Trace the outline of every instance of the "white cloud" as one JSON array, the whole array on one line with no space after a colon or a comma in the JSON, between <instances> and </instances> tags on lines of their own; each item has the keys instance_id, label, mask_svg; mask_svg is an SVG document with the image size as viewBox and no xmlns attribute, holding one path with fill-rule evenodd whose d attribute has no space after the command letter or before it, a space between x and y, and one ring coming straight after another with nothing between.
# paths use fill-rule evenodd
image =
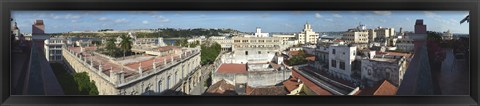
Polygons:
<instances>
[{"instance_id":1,"label":"white cloud","mask_svg":"<svg viewBox=\"0 0 480 106\"><path fill-rule=\"evenodd\" d=\"M144 24L148 24L150 22L146 20L145 20L141 22Z\"/></svg>"},{"instance_id":2,"label":"white cloud","mask_svg":"<svg viewBox=\"0 0 480 106\"><path fill-rule=\"evenodd\" d=\"M327 21L333 22L333 19L329 18L330 19L324 19Z\"/></svg>"},{"instance_id":3,"label":"white cloud","mask_svg":"<svg viewBox=\"0 0 480 106\"><path fill-rule=\"evenodd\" d=\"M373 11L374 14L381 15L391 15L391 11Z\"/></svg>"},{"instance_id":4,"label":"white cloud","mask_svg":"<svg viewBox=\"0 0 480 106\"><path fill-rule=\"evenodd\" d=\"M429 17L430 18L440 18L443 17L431 11L424 11L425 16Z\"/></svg>"},{"instance_id":5,"label":"white cloud","mask_svg":"<svg viewBox=\"0 0 480 106\"><path fill-rule=\"evenodd\" d=\"M128 22L128 20L124 18L120 19L118 19L113 22L117 23L124 23Z\"/></svg>"},{"instance_id":6,"label":"white cloud","mask_svg":"<svg viewBox=\"0 0 480 106\"><path fill-rule=\"evenodd\" d=\"M354 20L358 20L358 17L354 17Z\"/></svg>"},{"instance_id":7,"label":"white cloud","mask_svg":"<svg viewBox=\"0 0 480 106\"><path fill-rule=\"evenodd\" d=\"M105 17L98 18L99 21L105 21L109 20L109 19Z\"/></svg>"},{"instance_id":8,"label":"white cloud","mask_svg":"<svg viewBox=\"0 0 480 106\"><path fill-rule=\"evenodd\" d=\"M76 20L71 20L71 22L75 23L79 21Z\"/></svg>"},{"instance_id":9,"label":"white cloud","mask_svg":"<svg viewBox=\"0 0 480 106\"><path fill-rule=\"evenodd\" d=\"M385 23L387 21L384 19L379 19L379 21Z\"/></svg>"},{"instance_id":10,"label":"white cloud","mask_svg":"<svg viewBox=\"0 0 480 106\"><path fill-rule=\"evenodd\" d=\"M168 22L171 20L163 16L157 15L153 16L151 16L158 19L160 23L161 22Z\"/></svg>"},{"instance_id":11,"label":"white cloud","mask_svg":"<svg viewBox=\"0 0 480 106\"><path fill-rule=\"evenodd\" d=\"M324 16L320 15L320 14L321 13L315 13L315 18L322 18Z\"/></svg>"},{"instance_id":12,"label":"white cloud","mask_svg":"<svg viewBox=\"0 0 480 106\"><path fill-rule=\"evenodd\" d=\"M333 14L333 16L339 18L341 18L344 17L338 14Z\"/></svg>"},{"instance_id":13,"label":"white cloud","mask_svg":"<svg viewBox=\"0 0 480 106\"><path fill-rule=\"evenodd\" d=\"M412 20L408 17L404 18L408 21L410 21Z\"/></svg>"},{"instance_id":14,"label":"white cloud","mask_svg":"<svg viewBox=\"0 0 480 106\"><path fill-rule=\"evenodd\" d=\"M50 14L50 17L54 19L78 19L82 17L79 15L74 15L70 14L64 15L58 15Z\"/></svg>"}]
</instances>

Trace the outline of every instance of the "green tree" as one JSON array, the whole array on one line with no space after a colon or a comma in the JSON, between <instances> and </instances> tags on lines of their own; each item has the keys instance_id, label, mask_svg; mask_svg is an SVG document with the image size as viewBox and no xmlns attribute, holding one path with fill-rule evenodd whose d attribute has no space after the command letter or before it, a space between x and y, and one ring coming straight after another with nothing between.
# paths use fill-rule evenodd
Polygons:
<instances>
[{"instance_id":1,"label":"green tree","mask_svg":"<svg viewBox=\"0 0 480 106\"><path fill-rule=\"evenodd\" d=\"M95 82L91 81L90 80L88 74L85 72L80 72L82 73L78 73L74 74L74 79L76 83L80 94L89 95L98 95L98 91L96 85L95 87Z\"/></svg>"},{"instance_id":2,"label":"green tree","mask_svg":"<svg viewBox=\"0 0 480 106\"><path fill-rule=\"evenodd\" d=\"M213 63L221 51L221 45L215 42L211 43L213 42L207 42L209 43L205 43L201 45L201 63L202 65L209 64Z\"/></svg>"},{"instance_id":3,"label":"green tree","mask_svg":"<svg viewBox=\"0 0 480 106\"><path fill-rule=\"evenodd\" d=\"M114 58L117 51L117 47L115 43L115 39L111 38L112 39L108 39L105 45L105 48L107 52L106 54L111 55L109 56L114 56Z\"/></svg>"},{"instance_id":4,"label":"green tree","mask_svg":"<svg viewBox=\"0 0 480 106\"><path fill-rule=\"evenodd\" d=\"M124 57L128 51L129 52L130 52L133 44L132 40L133 39L126 35L122 35L119 37L123 40L119 43L120 47L121 51L122 49L123 55Z\"/></svg>"}]
</instances>

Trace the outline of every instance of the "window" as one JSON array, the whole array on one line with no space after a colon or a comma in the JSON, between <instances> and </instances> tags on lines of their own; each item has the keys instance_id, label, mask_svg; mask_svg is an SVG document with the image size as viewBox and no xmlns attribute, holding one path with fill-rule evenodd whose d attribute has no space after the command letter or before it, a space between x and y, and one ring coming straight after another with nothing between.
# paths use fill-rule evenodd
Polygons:
<instances>
[{"instance_id":1,"label":"window","mask_svg":"<svg viewBox=\"0 0 480 106\"><path fill-rule=\"evenodd\" d=\"M335 54L335 49L332 49L332 54Z\"/></svg>"},{"instance_id":2,"label":"window","mask_svg":"<svg viewBox=\"0 0 480 106\"><path fill-rule=\"evenodd\" d=\"M340 64L340 69L345 70L345 62L341 61Z\"/></svg>"},{"instance_id":3,"label":"window","mask_svg":"<svg viewBox=\"0 0 480 106\"><path fill-rule=\"evenodd\" d=\"M258 51L258 54L261 54L261 51Z\"/></svg>"},{"instance_id":4,"label":"window","mask_svg":"<svg viewBox=\"0 0 480 106\"><path fill-rule=\"evenodd\" d=\"M247 40L242 40L243 43L244 41L244 43L249 41Z\"/></svg>"},{"instance_id":5,"label":"window","mask_svg":"<svg viewBox=\"0 0 480 106\"><path fill-rule=\"evenodd\" d=\"M335 68L336 68L336 61L335 60L331 60L331 66Z\"/></svg>"},{"instance_id":6,"label":"window","mask_svg":"<svg viewBox=\"0 0 480 106\"><path fill-rule=\"evenodd\" d=\"M248 51L245 51L245 55L248 55Z\"/></svg>"},{"instance_id":7,"label":"window","mask_svg":"<svg viewBox=\"0 0 480 106\"><path fill-rule=\"evenodd\" d=\"M166 87L167 89L171 86L169 86L170 84L170 76L167 77Z\"/></svg>"},{"instance_id":8,"label":"window","mask_svg":"<svg viewBox=\"0 0 480 106\"><path fill-rule=\"evenodd\" d=\"M240 40L234 40L235 44L236 43L240 42Z\"/></svg>"},{"instance_id":9,"label":"window","mask_svg":"<svg viewBox=\"0 0 480 106\"><path fill-rule=\"evenodd\" d=\"M158 82L158 92L161 92L163 90L162 87L162 80L161 80L159 81Z\"/></svg>"}]
</instances>

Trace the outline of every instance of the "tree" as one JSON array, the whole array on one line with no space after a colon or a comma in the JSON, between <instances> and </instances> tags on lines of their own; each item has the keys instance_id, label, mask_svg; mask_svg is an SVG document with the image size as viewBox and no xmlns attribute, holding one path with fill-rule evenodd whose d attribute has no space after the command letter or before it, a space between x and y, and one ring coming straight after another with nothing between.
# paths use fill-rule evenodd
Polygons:
<instances>
[{"instance_id":1,"label":"tree","mask_svg":"<svg viewBox=\"0 0 480 106\"><path fill-rule=\"evenodd\" d=\"M208 42L201 45L201 63L202 65L209 64L213 63L221 51L221 45L215 42Z\"/></svg>"},{"instance_id":2,"label":"tree","mask_svg":"<svg viewBox=\"0 0 480 106\"><path fill-rule=\"evenodd\" d=\"M130 36L125 35L121 35L120 38L123 40L118 44L120 45L120 49L122 50L124 57L126 54L126 53L131 51L132 46L133 42L132 43L132 38L128 37Z\"/></svg>"},{"instance_id":3,"label":"tree","mask_svg":"<svg viewBox=\"0 0 480 106\"><path fill-rule=\"evenodd\" d=\"M86 72L82 72L80 73L75 73L74 75L74 79L76 83L80 94L83 95L98 95L98 91L94 81L90 81L88 74Z\"/></svg>"},{"instance_id":4,"label":"tree","mask_svg":"<svg viewBox=\"0 0 480 106\"><path fill-rule=\"evenodd\" d=\"M112 39L108 39L106 45L105 43L105 48L107 51L106 55L107 54L111 56L114 56L114 58L117 50L117 48L115 43L115 39L111 38Z\"/></svg>"}]
</instances>

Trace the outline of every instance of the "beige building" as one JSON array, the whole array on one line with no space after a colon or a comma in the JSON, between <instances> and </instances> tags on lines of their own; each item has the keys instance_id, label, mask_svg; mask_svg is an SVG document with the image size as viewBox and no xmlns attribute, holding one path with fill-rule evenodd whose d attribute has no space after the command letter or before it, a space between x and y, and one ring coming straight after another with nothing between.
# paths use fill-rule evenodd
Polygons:
<instances>
[{"instance_id":1,"label":"beige building","mask_svg":"<svg viewBox=\"0 0 480 106\"><path fill-rule=\"evenodd\" d=\"M62 49L63 63L71 70L75 72L85 72L89 74L90 79L94 81L98 89L100 95L174 95L189 94L194 86L204 86L199 84L200 71L197 71L200 66L200 48L187 48L173 47L171 46L146 49L145 51L157 52L157 56L153 53L136 55L118 58L108 56L95 52L99 48L95 46L81 47L64 47Z\"/></svg>"},{"instance_id":2,"label":"beige building","mask_svg":"<svg viewBox=\"0 0 480 106\"><path fill-rule=\"evenodd\" d=\"M368 43L369 41L369 35L368 30L350 30L346 32L345 32L342 37L343 41L344 39L346 43Z\"/></svg>"},{"instance_id":3,"label":"beige building","mask_svg":"<svg viewBox=\"0 0 480 106\"><path fill-rule=\"evenodd\" d=\"M224 36L211 36L210 38L209 36L209 40L211 40L215 42L216 42L221 45L222 51L230 51L232 48L233 41L230 37Z\"/></svg>"},{"instance_id":4,"label":"beige building","mask_svg":"<svg viewBox=\"0 0 480 106\"><path fill-rule=\"evenodd\" d=\"M386 28L378 27L375 29L374 30L376 34L376 37L385 38L393 37L395 35L394 28Z\"/></svg>"},{"instance_id":5,"label":"beige building","mask_svg":"<svg viewBox=\"0 0 480 106\"><path fill-rule=\"evenodd\" d=\"M270 59L274 56L276 52L280 52L281 50L281 38L273 37L237 37L239 36L231 38L233 39L232 53L233 51L233 57L237 58L241 58L242 61L240 63L250 62L258 60Z\"/></svg>"},{"instance_id":6,"label":"beige building","mask_svg":"<svg viewBox=\"0 0 480 106\"><path fill-rule=\"evenodd\" d=\"M306 44L310 43L311 44L316 44L317 42L318 37L319 39L319 33L313 31L311 25L307 22L304 26L304 28L302 32L298 34L298 39L300 44Z\"/></svg>"}]
</instances>

